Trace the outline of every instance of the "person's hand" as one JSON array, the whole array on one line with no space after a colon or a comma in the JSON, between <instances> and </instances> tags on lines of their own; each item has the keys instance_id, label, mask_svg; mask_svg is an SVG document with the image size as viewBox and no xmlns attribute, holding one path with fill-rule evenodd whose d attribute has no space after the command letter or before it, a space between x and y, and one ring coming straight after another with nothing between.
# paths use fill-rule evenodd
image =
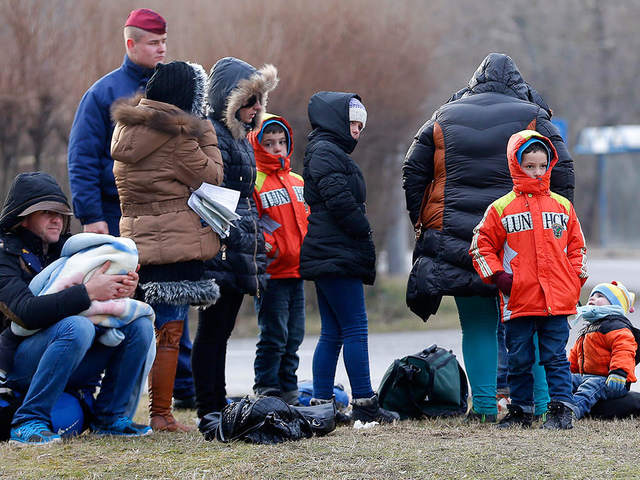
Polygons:
<instances>
[{"instance_id":1,"label":"person's hand","mask_svg":"<svg viewBox=\"0 0 640 480\"><path fill-rule=\"evenodd\" d=\"M133 297L137 286L139 281L139 276L137 272L140 266L139 264L135 272L129 272L123 280L122 283L123 286L119 288L119 293L118 298Z\"/></svg>"},{"instance_id":2,"label":"person's hand","mask_svg":"<svg viewBox=\"0 0 640 480\"><path fill-rule=\"evenodd\" d=\"M109 234L108 225L106 221L99 221L97 222L83 225L83 232L90 233Z\"/></svg>"},{"instance_id":3,"label":"person's hand","mask_svg":"<svg viewBox=\"0 0 640 480\"><path fill-rule=\"evenodd\" d=\"M605 381L608 394L608 398L618 398L623 396L627 393L626 384L626 377L622 376L618 374L610 373Z\"/></svg>"},{"instance_id":4,"label":"person's hand","mask_svg":"<svg viewBox=\"0 0 640 480\"><path fill-rule=\"evenodd\" d=\"M493 278L493 282L498 288L502 293L508 296L511 292L513 280L513 274L509 274L503 271L499 271L494 274Z\"/></svg>"},{"instance_id":5,"label":"person's hand","mask_svg":"<svg viewBox=\"0 0 640 480\"><path fill-rule=\"evenodd\" d=\"M120 297L120 288L123 288L123 282L127 275L123 275L105 274L110 265L109 260L95 271L94 275L84 284L90 299L101 301L114 299Z\"/></svg>"}]
</instances>

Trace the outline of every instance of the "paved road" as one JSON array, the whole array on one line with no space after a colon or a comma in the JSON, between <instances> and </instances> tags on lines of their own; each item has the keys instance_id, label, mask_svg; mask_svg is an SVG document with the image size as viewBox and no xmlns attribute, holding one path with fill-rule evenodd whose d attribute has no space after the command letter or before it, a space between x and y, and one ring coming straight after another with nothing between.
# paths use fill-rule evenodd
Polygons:
<instances>
[{"instance_id":1,"label":"paved road","mask_svg":"<svg viewBox=\"0 0 640 480\"><path fill-rule=\"evenodd\" d=\"M379 334L371 334L369 338L371 373L373 386L376 390L384 373L394 359L417 352L434 343L452 350L463 364L460 330L433 330L426 327L422 331ZM228 393L233 394L242 394L250 392L253 384L253 362L255 355L255 338L245 339L230 339L227 360L227 375ZM588 258L588 265L590 277L585 288L590 288L597 283L618 279L633 291L640 292L640 258L622 259ZM312 379L311 367L313 352L318 338L314 336L307 336L300 349L300 365L298 373L299 379ZM341 356L336 375L336 382L343 383L348 390L349 383ZM640 297L637 303L638 311L630 315L632 322L640 327ZM574 344L575 332L570 339L569 345Z\"/></svg>"},{"instance_id":2,"label":"paved road","mask_svg":"<svg viewBox=\"0 0 640 480\"><path fill-rule=\"evenodd\" d=\"M420 351L433 343L452 350L460 362L464 365L462 355L461 334L459 330L434 330L427 327L423 330L412 332L402 332L378 334L370 334L369 339L370 363L372 384L374 389L378 388L380 382L388 366L397 358ZM228 350L227 361L227 389L230 395L242 395L250 392L253 384L253 363L255 356L255 347L256 339L252 338L230 339ZM313 352L318 339L318 336L307 336L300 348L300 365L297 377L301 380L312 378L312 362ZM336 383L342 383L349 392L349 384L341 355L336 374ZM640 326L640 311L629 316L633 323ZM573 329L568 345L574 345L577 329ZM640 386L636 383L633 389L640 392Z\"/></svg>"}]
</instances>

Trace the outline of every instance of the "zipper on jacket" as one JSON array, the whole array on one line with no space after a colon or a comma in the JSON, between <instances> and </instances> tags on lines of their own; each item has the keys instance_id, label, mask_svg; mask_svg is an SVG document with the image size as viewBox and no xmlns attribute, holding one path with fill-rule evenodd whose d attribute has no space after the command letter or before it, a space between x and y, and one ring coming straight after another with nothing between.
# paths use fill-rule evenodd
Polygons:
<instances>
[{"instance_id":1,"label":"zipper on jacket","mask_svg":"<svg viewBox=\"0 0 640 480\"><path fill-rule=\"evenodd\" d=\"M221 258L224 262L225 261L227 256L226 253L226 246L227 245L223 244L220 249L221 251Z\"/></svg>"}]
</instances>

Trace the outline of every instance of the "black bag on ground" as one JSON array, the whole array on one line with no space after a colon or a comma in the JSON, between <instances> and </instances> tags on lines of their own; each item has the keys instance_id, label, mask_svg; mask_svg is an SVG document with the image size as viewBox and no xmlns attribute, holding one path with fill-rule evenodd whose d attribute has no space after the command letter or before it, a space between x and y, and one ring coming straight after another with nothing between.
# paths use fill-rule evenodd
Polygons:
<instances>
[{"instance_id":1,"label":"black bag on ground","mask_svg":"<svg viewBox=\"0 0 640 480\"><path fill-rule=\"evenodd\" d=\"M273 444L305 438L309 438L314 434L327 434L335 428L335 412L333 403L314 407L305 407L302 412L295 407L290 406L279 397L259 397L255 399L245 397L239 401L231 403L224 408L221 413L213 413L204 416L199 425L199 429L206 439L210 441L216 439L225 443L238 440L259 444Z\"/></svg>"},{"instance_id":2,"label":"black bag on ground","mask_svg":"<svg viewBox=\"0 0 640 480\"><path fill-rule=\"evenodd\" d=\"M434 344L422 351L396 360L387 370L381 382L378 392L380 405L385 409L398 412L402 419L412 418L437 417L464 415L467 409L468 390L467 377L452 351L447 350Z\"/></svg>"}]
</instances>

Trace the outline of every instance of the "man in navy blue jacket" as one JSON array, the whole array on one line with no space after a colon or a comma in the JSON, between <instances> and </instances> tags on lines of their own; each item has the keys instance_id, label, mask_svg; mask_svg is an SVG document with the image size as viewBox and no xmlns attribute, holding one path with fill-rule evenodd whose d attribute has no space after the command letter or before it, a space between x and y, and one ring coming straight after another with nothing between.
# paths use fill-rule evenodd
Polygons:
<instances>
[{"instance_id":1,"label":"man in navy blue jacket","mask_svg":"<svg viewBox=\"0 0 640 480\"><path fill-rule=\"evenodd\" d=\"M166 53L166 22L159 14L147 9L138 9L131 12L125 24L124 31L126 54L122 65L94 83L84 95L79 104L70 133L68 152L68 168L74 213L82 224L85 232L119 234L120 207L112 169L114 164L110 154L111 139L114 127L110 118L110 107L115 100L122 97L128 97L145 88L156 64L164 60Z\"/></svg>"}]
</instances>

